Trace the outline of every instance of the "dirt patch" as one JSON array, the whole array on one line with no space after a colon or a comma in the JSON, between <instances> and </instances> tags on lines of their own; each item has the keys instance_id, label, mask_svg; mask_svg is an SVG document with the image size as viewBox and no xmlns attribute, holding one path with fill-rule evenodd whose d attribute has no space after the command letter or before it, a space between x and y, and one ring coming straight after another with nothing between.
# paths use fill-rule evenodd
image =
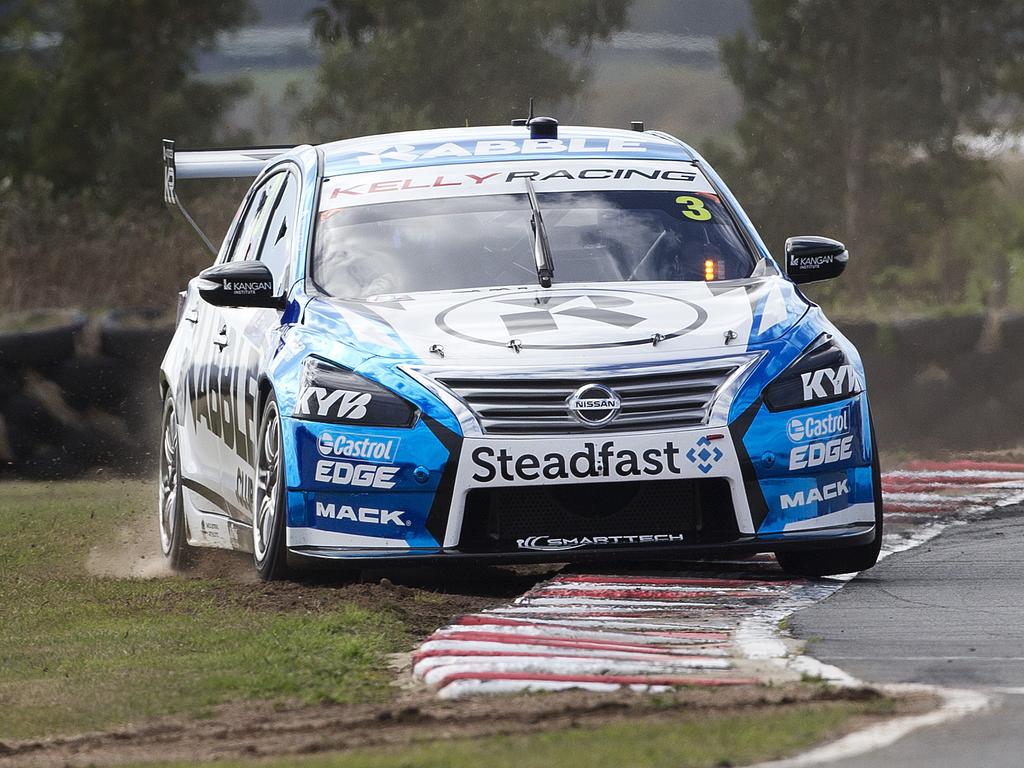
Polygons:
<instances>
[{"instance_id":1,"label":"dirt patch","mask_svg":"<svg viewBox=\"0 0 1024 768\"><path fill-rule=\"evenodd\" d=\"M293 580L267 583L257 579L250 554L210 548L195 548L186 571L172 572L160 551L158 524L153 514L134 518L117 530L119 535L89 550L85 565L91 575L120 579L202 579L204 597L219 606L263 613L307 614L324 613L354 605L375 612L384 608L400 622L412 640L422 638L462 615L505 604L558 572L563 566L490 566L459 563L353 571L330 569L304 572ZM422 686L411 676L411 651L393 654L389 663L396 676L395 686L406 691L422 691ZM172 613L180 611L179 601L191 601L191 595L181 595L172 590L157 596L160 610Z\"/></svg>"},{"instance_id":2,"label":"dirt patch","mask_svg":"<svg viewBox=\"0 0 1024 768\"><path fill-rule=\"evenodd\" d=\"M878 698L874 691L838 691L808 684L769 688L757 686L731 688L726 690L686 689L659 696L626 692L611 695L576 692L476 698L448 703L424 692L407 693L385 706L275 706L268 703L224 705L210 719L167 718L145 725L68 737L0 744L0 766L59 766L113 765L150 761L198 761L333 752L360 747L407 744L419 741L507 734L601 725L626 718L663 718L700 717L712 713L724 714L809 705L828 707L845 700ZM935 705L929 697L912 697L896 702L897 713L926 711ZM855 726L862 726L866 720L857 717Z\"/></svg>"},{"instance_id":3,"label":"dirt patch","mask_svg":"<svg viewBox=\"0 0 1024 768\"><path fill-rule=\"evenodd\" d=\"M169 568L161 551L158 519L155 513L136 516L118 528L115 537L91 548L86 558L86 571L93 575L111 578L132 578L151 579L178 575L193 578L222 578L241 583L253 583L257 580L250 555L238 552L200 548L193 549L191 563L187 572L177 574ZM156 503L154 488L154 511Z\"/></svg>"},{"instance_id":4,"label":"dirt patch","mask_svg":"<svg viewBox=\"0 0 1024 768\"><path fill-rule=\"evenodd\" d=\"M472 566L456 563L431 566L345 571L310 571L291 581L264 583L256 577L250 554L225 550L194 548L188 570L178 573L169 569L160 550L158 524L154 514L135 518L118 529L116 537L92 548L86 557L86 569L90 574L108 578L128 579L179 578L207 580L207 595L217 602L264 611L289 612L321 612L353 604L375 610L386 604L414 634L424 635L449 622L455 616L506 602L555 574L562 566Z\"/></svg>"},{"instance_id":5,"label":"dirt patch","mask_svg":"<svg viewBox=\"0 0 1024 768\"><path fill-rule=\"evenodd\" d=\"M371 571L356 575L310 575L295 580L266 583L255 579L238 580L232 577L206 578L203 595L217 604L263 612L292 613L321 613L354 605L374 612L385 608L397 618L414 638L424 636L449 623L457 616L504 604L556 573L558 568L492 567L462 568L439 567L393 570L385 577ZM221 552L212 550L207 557L212 563ZM209 572L213 568L208 564L203 567Z\"/></svg>"}]
</instances>

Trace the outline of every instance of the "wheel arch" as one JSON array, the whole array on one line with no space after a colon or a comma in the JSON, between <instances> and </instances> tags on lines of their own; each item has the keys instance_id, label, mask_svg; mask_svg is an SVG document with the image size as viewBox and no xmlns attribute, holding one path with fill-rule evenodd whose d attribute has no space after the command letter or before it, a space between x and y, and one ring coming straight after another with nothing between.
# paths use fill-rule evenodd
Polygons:
<instances>
[{"instance_id":1,"label":"wheel arch","mask_svg":"<svg viewBox=\"0 0 1024 768\"><path fill-rule=\"evenodd\" d=\"M266 406L268 399L274 392L274 387L268 375L264 373L260 375L258 383L257 408L256 413L261 417Z\"/></svg>"},{"instance_id":2,"label":"wheel arch","mask_svg":"<svg viewBox=\"0 0 1024 768\"><path fill-rule=\"evenodd\" d=\"M261 506L260 494L262 493L259 479L255 488L253 515L253 552L257 574L261 580L267 581L287 578L291 573L288 562L286 535L288 501L287 494L287 464L285 453L283 426L280 422L281 415L275 399L275 408L279 422L278 426L279 444L277 472L278 482L278 498L276 502L276 514L272 523L272 531L265 542L266 550L263 561L259 560L259 548L257 544L257 529L262 529L262 523L257 513ZM274 387L269 375L261 374L258 380L258 399L260 426L257 432L257 443L255 449L256 470L259 475L262 459L262 447L265 443L264 432L266 428L263 417L274 394Z\"/></svg>"}]
</instances>

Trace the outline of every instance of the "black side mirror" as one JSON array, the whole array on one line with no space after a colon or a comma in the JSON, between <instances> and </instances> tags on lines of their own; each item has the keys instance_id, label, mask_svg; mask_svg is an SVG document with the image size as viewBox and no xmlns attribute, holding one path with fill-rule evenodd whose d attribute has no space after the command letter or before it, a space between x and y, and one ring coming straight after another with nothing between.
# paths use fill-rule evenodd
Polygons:
<instances>
[{"instance_id":1,"label":"black side mirror","mask_svg":"<svg viewBox=\"0 0 1024 768\"><path fill-rule=\"evenodd\" d=\"M794 283L809 283L838 277L846 268L849 258L849 254L844 244L828 238L815 236L800 236L787 239L785 246L787 274Z\"/></svg>"},{"instance_id":2,"label":"black side mirror","mask_svg":"<svg viewBox=\"0 0 1024 768\"><path fill-rule=\"evenodd\" d=\"M257 261L241 261L221 264L206 269L201 272L198 288L201 297L212 305L226 307L249 307L283 309L287 299L283 296L275 296L273 275L264 263Z\"/></svg>"}]
</instances>

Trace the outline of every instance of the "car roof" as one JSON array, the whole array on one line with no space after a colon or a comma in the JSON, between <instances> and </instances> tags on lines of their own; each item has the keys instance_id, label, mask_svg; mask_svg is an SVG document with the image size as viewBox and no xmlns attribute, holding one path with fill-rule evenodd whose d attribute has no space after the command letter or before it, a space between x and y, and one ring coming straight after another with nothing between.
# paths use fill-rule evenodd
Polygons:
<instances>
[{"instance_id":1,"label":"car roof","mask_svg":"<svg viewBox=\"0 0 1024 768\"><path fill-rule=\"evenodd\" d=\"M496 162L526 159L584 159L617 158L651 160L695 161L688 147L664 134L629 130L574 126L558 126L556 138L531 138L531 128L524 126L489 126L400 132L341 140L320 145L325 161L324 175L328 177L369 171L467 163Z\"/></svg>"}]
</instances>

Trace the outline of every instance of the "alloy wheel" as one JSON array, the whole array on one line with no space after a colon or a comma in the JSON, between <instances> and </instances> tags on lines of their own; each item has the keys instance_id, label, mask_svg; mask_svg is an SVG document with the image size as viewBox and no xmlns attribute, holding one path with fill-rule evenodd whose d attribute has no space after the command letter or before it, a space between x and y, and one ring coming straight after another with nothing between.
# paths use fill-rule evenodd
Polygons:
<instances>
[{"instance_id":1,"label":"alloy wheel","mask_svg":"<svg viewBox=\"0 0 1024 768\"><path fill-rule=\"evenodd\" d=\"M161 446L159 464L159 498L161 547L165 556L171 556L178 522L177 509L180 496L180 477L178 459L178 434L173 401L168 400L163 416Z\"/></svg>"},{"instance_id":2,"label":"alloy wheel","mask_svg":"<svg viewBox=\"0 0 1024 768\"><path fill-rule=\"evenodd\" d=\"M262 562L267 556L276 522L280 499L280 417L275 403L268 407L259 450L257 469L257 488L255 508L253 520L253 541L255 557L258 562Z\"/></svg>"}]
</instances>

